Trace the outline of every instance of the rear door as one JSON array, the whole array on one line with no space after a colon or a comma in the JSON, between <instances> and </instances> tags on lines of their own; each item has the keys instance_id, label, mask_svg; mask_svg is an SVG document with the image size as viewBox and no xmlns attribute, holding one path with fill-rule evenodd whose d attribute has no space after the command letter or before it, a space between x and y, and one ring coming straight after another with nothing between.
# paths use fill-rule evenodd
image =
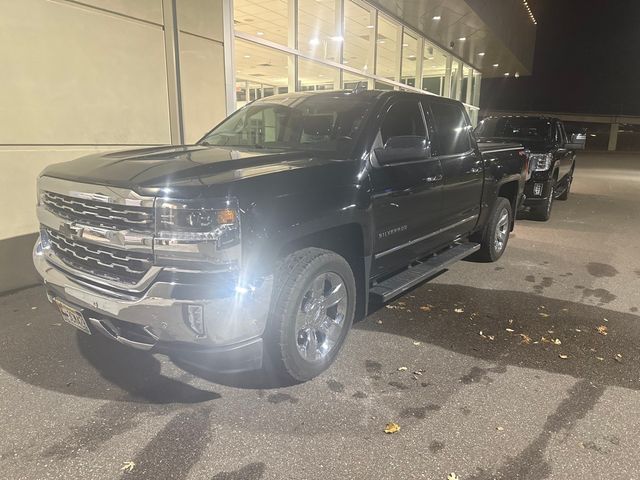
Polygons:
<instances>
[{"instance_id":1,"label":"rear door","mask_svg":"<svg viewBox=\"0 0 640 480\"><path fill-rule=\"evenodd\" d=\"M434 234L438 229L440 223L443 176L440 162L428 155L416 161L383 166L373 165L371 171L373 207L373 214L375 222L374 257L373 273L378 276L391 272L406 265L431 249L438 240ZM412 135L423 136L429 141L422 108L416 95L401 95L386 107L373 148L383 147L390 137Z\"/></svg>"},{"instance_id":2,"label":"rear door","mask_svg":"<svg viewBox=\"0 0 640 480\"><path fill-rule=\"evenodd\" d=\"M430 119L434 126L433 153L440 161L443 170L444 180L442 199L442 215L444 238L451 241L469 232L475 225L479 216L484 179L484 169L482 157L472 141L470 123L462 105L458 103L439 99L434 97L422 100L424 106L428 108Z\"/></svg>"}]
</instances>

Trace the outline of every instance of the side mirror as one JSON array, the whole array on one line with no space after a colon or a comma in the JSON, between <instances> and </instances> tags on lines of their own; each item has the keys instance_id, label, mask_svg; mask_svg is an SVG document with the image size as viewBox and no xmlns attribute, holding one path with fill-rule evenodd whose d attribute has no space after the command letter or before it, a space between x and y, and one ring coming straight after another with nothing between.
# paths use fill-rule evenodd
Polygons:
<instances>
[{"instance_id":1,"label":"side mirror","mask_svg":"<svg viewBox=\"0 0 640 480\"><path fill-rule=\"evenodd\" d=\"M384 147L374 149L375 156L380 165L391 165L397 163L424 160L429 156L429 145L424 137L416 136L396 136L388 139Z\"/></svg>"},{"instance_id":2,"label":"side mirror","mask_svg":"<svg viewBox=\"0 0 640 480\"><path fill-rule=\"evenodd\" d=\"M586 135L581 133L575 133L571 135L570 140L566 145L566 149L577 150L584 150L586 142Z\"/></svg>"}]
</instances>

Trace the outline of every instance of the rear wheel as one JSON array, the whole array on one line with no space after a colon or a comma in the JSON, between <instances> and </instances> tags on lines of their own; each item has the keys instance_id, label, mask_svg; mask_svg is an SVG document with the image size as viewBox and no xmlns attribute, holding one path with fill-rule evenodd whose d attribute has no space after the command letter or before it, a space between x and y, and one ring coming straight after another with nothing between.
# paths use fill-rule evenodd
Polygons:
<instances>
[{"instance_id":1,"label":"rear wheel","mask_svg":"<svg viewBox=\"0 0 640 480\"><path fill-rule=\"evenodd\" d=\"M277 270L267 332L265 336L268 364L276 368L279 373L296 381L306 381L320 374L330 366L337 356L345 340L354 318L356 301L356 287L353 273L347 261L333 252L316 248L308 248L292 253L283 259Z\"/></svg>"},{"instance_id":2,"label":"rear wheel","mask_svg":"<svg viewBox=\"0 0 640 480\"><path fill-rule=\"evenodd\" d=\"M476 253L476 258L482 261L489 262L495 262L501 257L505 250L507 245L511 229L511 223L513 220L513 213L511 203L505 198L499 197L496 201L492 212L485 228L481 242L481 249Z\"/></svg>"}]
</instances>

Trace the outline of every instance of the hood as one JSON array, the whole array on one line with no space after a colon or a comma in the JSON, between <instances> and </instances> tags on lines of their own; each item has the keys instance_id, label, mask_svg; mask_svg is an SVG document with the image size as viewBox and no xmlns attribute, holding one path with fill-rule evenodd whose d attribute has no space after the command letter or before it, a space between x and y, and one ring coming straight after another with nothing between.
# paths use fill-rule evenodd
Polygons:
<instances>
[{"instance_id":1,"label":"hood","mask_svg":"<svg viewBox=\"0 0 640 480\"><path fill-rule=\"evenodd\" d=\"M278 152L270 151L238 150L196 145L146 148L86 156L72 161L53 165L47 168L42 174L48 176L85 183L127 188L146 194L154 194L157 190L170 186L172 190L193 191L202 191L203 187L215 187L249 180L264 176L327 167L321 170L334 170L340 164L344 170L345 164L353 165L353 161L336 160L329 155L315 152L294 151Z\"/></svg>"}]
</instances>

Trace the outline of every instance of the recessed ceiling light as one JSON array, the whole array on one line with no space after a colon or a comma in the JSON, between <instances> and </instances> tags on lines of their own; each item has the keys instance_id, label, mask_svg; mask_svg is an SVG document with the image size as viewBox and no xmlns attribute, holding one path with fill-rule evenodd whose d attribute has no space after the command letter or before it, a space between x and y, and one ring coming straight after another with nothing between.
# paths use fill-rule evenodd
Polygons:
<instances>
[{"instance_id":1,"label":"recessed ceiling light","mask_svg":"<svg viewBox=\"0 0 640 480\"><path fill-rule=\"evenodd\" d=\"M437 21L438 20L442 19L441 18L441 16L437 15L435 17L434 15L432 19Z\"/></svg>"},{"instance_id":2,"label":"recessed ceiling light","mask_svg":"<svg viewBox=\"0 0 640 480\"><path fill-rule=\"evenodd\" d=\"M329 38L332 39L330 40L337 42L341 42L345 39L341 36L333 36Z\"/></svg>"},{"instance_id":3,"label":"recessed ceiling light","mask_svg":"<svg viewBox=\"0 0 640 480\"><path fill-rule=\"evenodd\" d=\"M365 28L369 29L373 29L374 27L374 25L367 25L367 27Z\"/></svg>"},{"instance_id":4,"label":"recessed ceiling light","mask_svg":"<svg viewBox=\"0 0 640 480\"><path fill-rule=\"evenodd\" d=\"M309 44L312 45L318 45L320 44L320 40L317 38L313 38L309 40Z\"/></svg>"},{"instance_id":5,"label":"recessed ceiling light","mask_svg":"<svg viewBox=\"0 0 640 480\"><path fill-rule=\"evenodd\" d=\"M494 69L495 68L499 67L499 65L500 64L496 63L494 64L493 65Z\"/></svg>"},{"instance_id":6,"label":"recessed ceiling light","mask_svg":"<svg viewBox=\"0 0 640 480\"><path fill-rule=\"evenodd\" d=\"M403 43L402 45L403 47L407 47L410 45L407 43Z\"/></svg>"},{"instance_id":7,"label":"recessed ceiling light","mask_svg":"<svg viewBox=\"0 0 640 480\"><path fill-rule=\"evenodd\" d=\"M460 41L465 41L466 39L466 37L461 37L457 39Z\"/></svg>"},{"instance_id":8,"label":"recessed ceiling light","mask_svg":"<svg viewBox=\"0 0 640 480\"><path fill-rule=\"evenodd\" d=\"M480 52L479 51L478 56L485 56L485 52Z\"/></svg>"},{"instance_id":9,"label":"recessed ceiling light","mask_svg":"<svg viewBox=\"0 0 640 480\"><path fill-rule=\"evenodd\" d=\"M385 40L379 40L378 43L380 44L384 44L385 42Z\"/></svg>"},{"instance_id":10,"label":"recessed ceiling light","mask_svg":"<svg viewBox=\"0 0 640 480\"><path fill-rule=\"evenodd\" d=\"M249 58L252 56L248 55L244 55L244 58Z\"/></svg>"},{"instance_id":11,"label":"recessed ceiling light","mask_svg":"<svg viewBox=\"0 0 640 480\"><path fill-rule=\"evenodd\" d=\"M263 36L264 34L264 32L260 31L259 31L255 33L259 36Z\"/></svg>"}]
</instances>

